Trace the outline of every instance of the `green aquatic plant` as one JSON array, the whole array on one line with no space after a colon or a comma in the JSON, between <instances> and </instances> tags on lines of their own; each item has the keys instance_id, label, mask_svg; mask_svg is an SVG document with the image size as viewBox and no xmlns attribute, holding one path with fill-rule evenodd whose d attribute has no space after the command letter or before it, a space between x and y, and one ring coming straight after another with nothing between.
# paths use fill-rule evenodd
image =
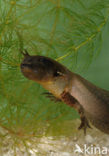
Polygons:
<instances>
[{"instance_id":1,"label":"green aquatic plant","mask_svg":"<svg viewBox=\"0 0 109 156\"><path fill-rule=\"evenodd\" d=\"M26 79L20 72L20 64L23 58L21 51L26 48L30 55L43 55L51 57L64 64L74 71L80 70L85 70L98 55L100 52L102 45L102 34L105 27L108 23L109 11L109 0L89 0L91 1L83 0L35 0L0 0L0 127L1 125L0 139L3 140L9 135L16 146L18 146L19 142L22 141L26 148L25 138L28 140L35 137L40 137L44 135L59 135L63 134L68 131L63 128L66 124L64 123L78 117L78 114L72 109L62 103L55 103L46 98L41 94L45 91L42 87L35 83ZM3 130L7 131L2 134ZM2 148L2 143L0 143L0 144ZM15 150L14 145L13 148Z\"/></svg>"}]
</instances>

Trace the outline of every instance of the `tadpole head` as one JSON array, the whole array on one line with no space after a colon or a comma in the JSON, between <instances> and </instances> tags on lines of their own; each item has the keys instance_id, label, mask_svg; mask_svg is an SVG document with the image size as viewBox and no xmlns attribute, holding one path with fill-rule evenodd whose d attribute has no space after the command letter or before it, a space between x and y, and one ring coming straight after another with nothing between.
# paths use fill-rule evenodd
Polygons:
<instances>
[{"instance_id":1,"label":"tadpole head","mask_svg":"<svg viewBox=\"0 0 109 156\"><path fill-rule=\"evenodd\" d=\"M36 56L30 56L27 52L26 50L25 54L23 51L24 59L22 62L20 68L21 66L21 71L26 78L27 76L27 78L41 83L42 82L52 81L55 78L61 76L65 74L65 67L64 67L60 64L52 59L44 56L34 55Z\"/></svg>"}]
</instances>

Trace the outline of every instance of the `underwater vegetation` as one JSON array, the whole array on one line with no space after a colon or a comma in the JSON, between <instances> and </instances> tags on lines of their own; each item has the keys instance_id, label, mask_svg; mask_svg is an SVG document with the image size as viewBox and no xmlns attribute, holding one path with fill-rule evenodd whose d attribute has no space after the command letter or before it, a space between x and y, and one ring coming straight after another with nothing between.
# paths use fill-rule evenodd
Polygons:
<instances>
[{"instance_id":1,"label":"underwater vegetation","mask_svg":"<svg viewBox=\"0 0 109 156\"><path fill-rule=\"evenodd\" d=\"M39 85L26 79L22 74L20 70L20 64L23 58L21 52L23 49L27 49L30 55L41 55L50 57L60 62L66 66L71 70L78 73L87 71L92 62L94 62L99 55L102 47L103 37L103 33L109 22L109 0L89 0L91 1L83 0L44 0L0 0L0 128L0 151L6 153L6 150L1 150L10 142L11 146L9 146L13 151L13 155L18 155L18 152L23 149L28 153L28 142L31 142L37 145L37 140L44 136L70 136L78 133L76 124L74 119L78 120L79 116L75 111L63 103L60 102L56 103L52 102L43 95L41 94L46 91Z\"/></svg>"}]
</instances>

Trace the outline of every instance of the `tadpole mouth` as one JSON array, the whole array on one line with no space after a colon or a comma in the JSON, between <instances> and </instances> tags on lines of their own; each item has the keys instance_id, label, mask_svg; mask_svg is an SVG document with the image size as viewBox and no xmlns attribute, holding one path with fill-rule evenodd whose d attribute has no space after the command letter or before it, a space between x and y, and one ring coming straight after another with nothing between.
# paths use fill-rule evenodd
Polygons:
<instances>
[{"instance_id":1,"label":"tadpole mouth","mask_svg":"<svg viewBox=\"0 0 109 156\"><path fill-rule=\"evenodd\" d=\"M21 69L23 69L30 66L29 64L22 63L21 65Z\"/></svg>"}]
</instances>

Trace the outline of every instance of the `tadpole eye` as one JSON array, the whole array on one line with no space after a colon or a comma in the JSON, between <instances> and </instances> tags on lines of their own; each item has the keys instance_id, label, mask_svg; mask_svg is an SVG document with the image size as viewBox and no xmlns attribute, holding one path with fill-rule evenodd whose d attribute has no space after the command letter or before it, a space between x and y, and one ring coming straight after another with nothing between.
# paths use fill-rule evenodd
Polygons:
<instances>
[{"instance_id":1,"label":"tadpole eye","mask_svg":"<svg viewBox=\"0 0 109 156\"><path fill-rule=\"evenodd\" d=\"M59 73L57 71L54 73L54 77L60 76L59 75Z\"/></svg>"},{"instance_id":2,"label":"tadpole eye","mask_svg":"<svg viewBox=\"0 0 109 156\"><path fill-rule=\"evenodd\" d=\"M64 74L62 73L58 71L57 70L54 74L54 77L62 76Z\"/></svg>"}]
</instances>

